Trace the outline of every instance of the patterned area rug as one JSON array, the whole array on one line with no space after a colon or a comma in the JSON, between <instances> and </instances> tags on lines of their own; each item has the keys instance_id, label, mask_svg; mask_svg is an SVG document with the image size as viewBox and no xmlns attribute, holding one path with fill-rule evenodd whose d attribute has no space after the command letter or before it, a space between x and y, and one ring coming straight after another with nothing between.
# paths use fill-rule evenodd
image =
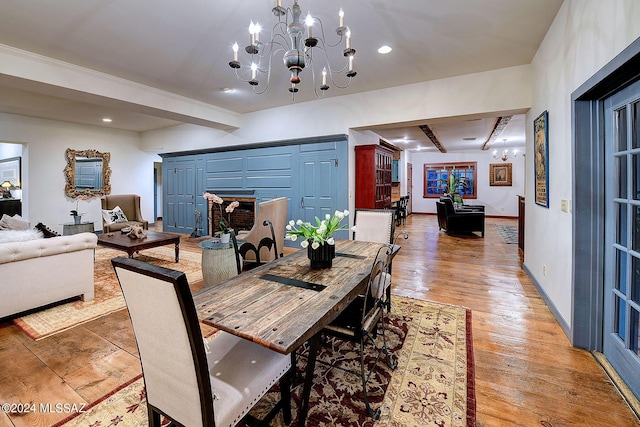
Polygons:
<instances>
[{"instance_id":1,"label":"patterned area rug","mask_svg":"<svg viewBox=\"0 0 640 427\"><path fill-rule=\"evenodd\" d=\"M495 226L500 236L505 243L510 244L518 244L518 230L516 226L510 226L500 225L496 224Z\"/></svg>"},{"instance_id":2,"label":"patterned area rug","mask_svg":"<svg viewBox=\"0 0 640 427\"><path fill-rule=\"evenodd\" d=\"M325 342L317 360L325 362L316 365L307 426L421 426L425 425L470 427L475 425L475 402L474 365L471 332L471 311L465 308L399 297L394 297L390 331L387 335L389 345L399 361L397 369L393 372L383 363L379 364L375 374L371 377L368 389L373 408L381 407L381 418L375 422L366 416L359 377L331 365L352 369L359 369L358 348L332 338ZM59 424L67 427L117 425L122 426L135 426L148 425L143 380L139 379L125 385L94 404L87 412ZM252 413L258 416L267 412L279 396L275 387L258 404ZM302 387L302 383L296 382L292 391L294 420L291 425L295 425ZM304 354L298 356L298 371L303 374L306 360ZM280 415L271 425L284 426Z\"/></svg>"},{"instance_id":3,"label":"patterned area rug","mask_svg":"<svg viewBox=\"0 0 640 427\"><path fill-rule=\"evenodd\" d=\"M85 302L79 299L66 303L53 306L13 320L15 324L34 340L38 340L74 327L126 307L125 303L110 260L115 257L126 256L125 252L107 248L97 247L95 255L94 273L95 293L93 300ZM174 263L174 246L166 246L146 250L134 256L134 258L157 265L186 272L190 284L202 280L201 263L201 254L181 250L179 263Z\"/></svg>"}]
</instances>

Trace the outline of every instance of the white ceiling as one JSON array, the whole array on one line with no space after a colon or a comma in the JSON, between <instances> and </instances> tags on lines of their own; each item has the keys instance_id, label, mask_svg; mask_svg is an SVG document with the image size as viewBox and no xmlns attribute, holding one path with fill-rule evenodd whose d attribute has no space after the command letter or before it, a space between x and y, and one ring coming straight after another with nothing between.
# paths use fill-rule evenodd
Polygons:
<instances>
[{"instance_id":1,"label":"white ceiling","mask_svg":"<svg viewBox=\"0 0 640 427\"><path fill-rule=\"evenodd\" d=\"M4 0L0 5L0 44L41 55L139 83L240 113L290 104L289 73L281 63L281 57L274 58L274 70L269 90L263 95L253 94L250 86L237 80L230 66L232 42L247 45L249 21L259 22L268 33L275 21L271 10L276 0L231 1L201 0L176 1L168 0L127 0L115 1L93 0L36 1ZM345 13L345 24L351 29L357 75L348 89L331 88L325 96L335 96L502 68L530 63L563 0L349 0L299 0L303 15L308 11L322 20L326 37L336 43L337 11L342 7ZM0 112L139 131L161 128L182 122L135 111L106 98L69 96L45 84L6 76L0 63ZM428 124L450 152L484 144L497 118L489 115L407 124L391 124L375 131L390 142L405 135L413 141L403 147L429 146L428 141L417 125ZM514 115L499 138L508 138L508 144L524 145L524 111ZM314 99L309 69L305 69L295 103ZM377 49L385 43L394 49L387 55L378 54ZM113 123L103 125L96 117L111 116ZM282 0L283 6L291 6L292 0ZM233 88L234 92L224 93L221 88ZM261 41L268 37L262 32ZM462 141L474 137L476 141Z\"/></svg>"}]
</instances>

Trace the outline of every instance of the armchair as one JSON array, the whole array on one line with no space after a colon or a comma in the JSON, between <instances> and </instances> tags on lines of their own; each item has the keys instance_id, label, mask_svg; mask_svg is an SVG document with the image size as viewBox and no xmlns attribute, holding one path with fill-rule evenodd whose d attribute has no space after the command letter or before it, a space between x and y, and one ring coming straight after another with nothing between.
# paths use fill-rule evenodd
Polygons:
<instances>
[{"instance_id":1,"label":"armchair","mask_svg":"<svg viewBox=\"0 0 640 427\"><path fill-rule=\"evenodd\" d=\"M141 216L140 201L140 196L133 194L124 194L120 195L106 195L101 197L101 201L102 211L111 210L118 206L119 206L127 218L127 222L119 222L108 224L105 220L103 214L103 233L107 233L117 231L134 224L141 225L144 229L148 229L148 222Z\"/></svg>"},{"instance_id":2,"label":"armchair","mask_svg":"<svg viewBox=\"0 0 640 427\"><path fill-rule=\"evenodd\" d=\"M285 196L259 203L255 221L250 231L240 231L236 237L244 243L251 243L257 248L263 238L272 238L270 228L264 225L266 219L271 222L275 236L275 242L281 258L283 254L285 230L287 220L288 208L288 200ZM274 254L267 248L260 249L260 260L264 262L275 259ZM257 261L251 252L247 254L249 261Z\"/></svg>"},{"instance_id":3,"label":"armchair","mask_svg":"<svg viewBox=\"0 0 640 427\"><path fill-rule=\"evenodd\" d=\"M440 230L444 230L448 233L455 234L462 234L476 232L480 232L482 237L484 237L485 223L485 215L484 211L458 210L454 209L453 203L449 198L444 198L440 201L436 201L438 225Z\"/></svg>"}]
</instances>

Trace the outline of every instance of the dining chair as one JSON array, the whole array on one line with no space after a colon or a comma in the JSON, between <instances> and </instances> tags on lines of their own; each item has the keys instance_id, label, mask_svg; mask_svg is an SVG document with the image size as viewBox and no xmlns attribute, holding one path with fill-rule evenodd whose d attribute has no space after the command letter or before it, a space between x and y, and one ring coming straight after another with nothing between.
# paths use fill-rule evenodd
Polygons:
<instances>
[{"instance_id":1,"label":"dining chair","mask_svg":"<svg viewBox=\"0 0 640 427\"><path fill-rule=\"evenodd\" d=\"M380 408L374 411L369 402L367 384L380 359L384 354L388 366L392 369L396 369L397 361L388 350L385 331L387 320L385 312L384 290L375 284L384 282L383 275L387 268L387 264L392 253L392 247L389 243L381 246L373 263L367 283L366 292L358 297L331 323L322 330L322 334L360 344L360 372L348 371L360 377L363 390L363 397L368 416L378 420L380 413ZM375 348L377 353L374 361L367 366L365 348L369 342ZM379 347L376 339L379 334L382 338L382 343Z\"/></svg>"},{"instance_id":2,"label":"dining chair","mask_svg":"<svg viewBox=\"0 0 640 427\"><path fill-rule=\"evenodd\" d=\"M209 342L203 339L193 300L185 273L118 256L112 260L131 318L142 367L150 426L160 426L161 415L182 426L234 426L246 417L251 408L279 381L281 398L266 418L271 419L282 409L285 423L291 423L290 389L291 379L291 356L278 353L234 335L219 330Z\"/></svg>"},{"instance_id":3,"label":"dining chair","mask_svg":"<svg viewBox=\"0 0 640 427\"><path fill-rule=\"evenodd\" d=\"M379 243L395 243L400 235L407 239L408 235L405 231L394 236L395 230L395 211L391 210L356 210L355 215L353 231L353 240L367 241ZM389 312L391 308L391 276L392 264L389 262L383 276L383 281L379 284L384 286L385 291L385 304Z\"/></svg>"},{"instance_id":4,"label":"dining chair","mask_svg":"<svg viewBox=\"0 0 640 427\"><path fill-rule=\"evenodd\" d=\"M360 209L355 211L354 219L353 236L354 240L382 243L392 243L394 237L395 225L395 211L386 209L373 210L365 209Z\"/></svg>"},{"instance_id":5,"label":"dining chair","mask_svg":"<svg viewBox=\"0 0 640 427\"><path fill-rule=\"evenodd\" d=\"M263 237L259 242L257 246L250 242L242 242L239 246L237 237L231 229L231 238L235 252L238 275L245 271L250 270L258 266L279 258L279 254L273 226L270 220L263 220L263 227L269 227L270 237ZM265 260L265 250L270 259Z\"/></svg>"}]
</instances>

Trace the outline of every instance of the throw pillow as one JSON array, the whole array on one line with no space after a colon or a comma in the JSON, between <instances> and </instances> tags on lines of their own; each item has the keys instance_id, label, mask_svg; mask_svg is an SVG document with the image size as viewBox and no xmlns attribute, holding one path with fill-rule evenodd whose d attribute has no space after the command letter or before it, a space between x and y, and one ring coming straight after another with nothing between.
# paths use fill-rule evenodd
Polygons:
<instances>
[{"instance_id":1,"label":"throw pillow","mask_svg":"<svg viewBox=\"0 0 640 427\"><path fill-rule=\"evenodd\" d=\"M31 240L42 239L43 237L42 233L39 230L30 229L26 230L12 230L0 231L0 244L6 243L17 242L22 242Z\"/></svg>"},{"instance_id":2,"label":"throw pillow","mask_svg":"<svg viewBox=\"0 0 640 427\"><path fill-rule=\"evenodd\" d=\"M128 222L128 220L126 216L119 206L117 206L111 210L102 210L102 215L106 225L110 225L116 223Z\"/></svg>"},{"instance_id":3,"label":"throw pillow","mask_svg":"<svg viewBox=\"0 0 640 427\"><path fill-rule=\"evenodd\" d=\"M31 227L29 221L23 219L20 215L16 214L12 217L6 214L4 214L0 220L0 230L27 230Z\"/></svg>"},{"instance_id":4,"label":"throw pillow","mask_svg":"<svg viewBox=\"0 0 640 427\"><path fill-rule=\"evenodd\" d=\"M50 229L42 223L40 221L34 228L39 231L43 234L44 238L49 238L61 236L58 233Z\"/></svg>"}]
</instances>

